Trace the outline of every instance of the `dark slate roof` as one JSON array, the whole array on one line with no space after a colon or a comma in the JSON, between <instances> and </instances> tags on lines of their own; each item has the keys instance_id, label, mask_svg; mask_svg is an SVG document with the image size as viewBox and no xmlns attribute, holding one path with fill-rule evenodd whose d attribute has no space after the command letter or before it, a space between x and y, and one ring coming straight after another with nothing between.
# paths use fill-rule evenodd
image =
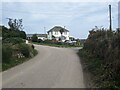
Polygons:
<instances>
[{"instance_id":1,"label":"dark slate roof","mask_svg":"<svg viewBox=\"0 0 120 90\"><path fill-rule=\"evenodd\" d=\"M46 37L47 39L47 34L36 34L38 38L39 37ZM35 34L27 34L27 37L31 37Z\"/></svg>"},{"instance_id":2,"label":"dark slate roof","mask_svg":"<svg viewBox=\"0 0 120 90\"><path fill-rule=\"evenodd\" d=\"M57 31L61 31L59 30L63 29L65 33L66 32L70 32L68 30L60 26L56 26L54 27L47 32Z\"/></svg>"},{"instance_id":3,"label":"dark slate roof","mask_svg":"<svg viewBox=\"0 0 120 90\"><path fill-rule=\"evenodd\" d=\"M47 34L37 34L38 37L46 37L47 39Z\"/></svg>"},{"instance_id":4,"label":"dark slate roof","mask_svg":"<svg viewBox=\"0 0 120 90\"><path fill-rule=\"evenodd\" d=\"M32 37L34 35L32 34L27 34L27 37Z\"/></svg>"}]
</instances>

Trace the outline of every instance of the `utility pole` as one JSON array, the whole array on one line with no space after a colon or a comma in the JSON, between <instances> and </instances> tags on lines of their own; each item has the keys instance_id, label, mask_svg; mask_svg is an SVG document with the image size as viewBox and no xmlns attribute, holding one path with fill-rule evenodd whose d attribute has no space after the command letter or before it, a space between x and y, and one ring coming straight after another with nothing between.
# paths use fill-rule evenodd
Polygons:
<instances>
[{"instance_id":1,"label":"utility pole","mask_svg":"<svg viewBox=\"0 0 120 90\"><path fill-rule=\"evenodd\" d=\"M112 24L111 13L111 5L109 5L109 15L110 21L110 25L109 28L111 32L112 30Z\"/></svg>"},{"instance_id":2,"label":"utility pole","mask_svg":"<svg viewBox=\"0 0 120 90\"><path fill-rule=\"evenodd\" d=\"M46 27L44 27L44 34L46 34Z\"/></svg>"},{"instance_id":3,"label":"utility pole","mask_svg":"<svg viewBox=\"0 0 120 90\"><path fill-rule=\"evenodd\" d=\"M67 26L64 26L64 30L66 27Z\"/></svg>"}]
</instances>

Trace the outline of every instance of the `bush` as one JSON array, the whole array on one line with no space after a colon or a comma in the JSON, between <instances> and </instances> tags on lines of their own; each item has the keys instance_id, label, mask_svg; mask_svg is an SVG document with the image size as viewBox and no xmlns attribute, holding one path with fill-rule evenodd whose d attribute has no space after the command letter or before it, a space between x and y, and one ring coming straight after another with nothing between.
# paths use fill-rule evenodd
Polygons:
<instances>
[{"instance_id":1,"label":"bush","mask_svg":"<svg viewBox=\"0 0 120 90\"><path fill-rule=\"evenodd\" d=\"M30 48L27 44L23 43L19 45L19 49L22 54L26 57L30 57Z\"/></svg>"},{"instance_id":2,"label":"bush","mask_svg":"<svg viewBox=\"0 0 120 90\"><path fill-rule=\"evenodd\" d=\"M52 40L45 40L44 43L49 44L53 43L52 42Z\"/></svg>"},{"instance_id":3,"label":"bush","mask_svg":"<svg viewBox=\"0 0 120 90\"><path fill-rule=\"evenodd\" d=\"M32 42L37 42L38 40L37 34L34 34L32 37Z\"/></svg>"},{"instance_id":4,"label":"bush","mask_svg":"<svg viewBox=\"0 0 120 90\"><path fill-rule=\"evenodd\" d=\"M85 43L84 42L84 47L82 53L88 53L84 55L84 59L85 58L89 60L85 60L88 66L89 67L91 68L91 72L95 75L96 75L95 81L97 82L98 86L99 87L120 88L120 58L120 34L119 30L113 31L115 32L111 31L107 30L108 31L104 30L100 30L100 29L96 31L94 30L90 31L89 33L90 33Z\"/></svg>"},{"instance_id":5,"label":"bush","mask_svg":"<svg viewBox=\"0 0 120 90\"><path fill-rule=\"evenodd\" d=\"M7 43L18 44L26 42L21 38L17 37L16 37L11 37L13 38L8 38L4 39L2 43Z\"/></svg>"},{"instance_id":6,"label":"bush","mask_svg":"<svg viewBox=\"0 0 120 90\"><path fill-rule=\"evenodd\" d=\"M23 31L21 31L19 32L20 38L25 39L26 39L26 33Z\"/></svg>"},{"instance_id":7,"label":"bush","mask_svg":"<svg viewBox=\"0 0 120 90\"><path fill-rule=\"evenodd\" d=\"M24 39L26 39L26 33L23 31L11 29L6 28L5 26L1 26L2 30L2 34L3 40L7 38L18 37Z\"/></svg>"},{"instance_id":8,"label":"bush","mask_svg":"<svg viewBox=\"0 0 120 90\"><path fill-rule=\"evenodd\" d=\"M33 48L35 48L34 45L28 45L24 43L20 44L19 43L18 49L19 47L19 50L24 56L28 58L31 57L32 57L37 54L36 50Z\"/></svg>"},{"instance_id":9,"label":"bush","mask_svg":"<svg viewBox=\"0 0 120 90\"><path fill-rule=\"evenodd\" d=\"M37 41L38 43L42 43L44 41L42 39L38 39Z\"/></svg>"},{"instance_id":10,"label":"bush","mask_svg":"<svg viewBox=\"0 0 120 90\"><path fill-rule=\"evenodd\" d=\"M12 48L8 45L3 45L2 48L2 62L5 63L9 63L12 57Z\"/></svg>"}]
</instances>

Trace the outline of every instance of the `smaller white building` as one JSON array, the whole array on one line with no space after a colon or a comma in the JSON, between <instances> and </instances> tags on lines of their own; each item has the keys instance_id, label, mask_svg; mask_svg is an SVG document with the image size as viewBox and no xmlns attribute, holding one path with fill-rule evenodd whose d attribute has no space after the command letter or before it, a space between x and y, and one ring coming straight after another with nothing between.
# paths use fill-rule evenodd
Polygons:
<instances>
[{"instance_id":1,"label":"smaller white building","mask_svg":"<svg viewBox=\"0 0 120 90\"><path fill-rule=\"evenodd\" d=\"M64 28L59 26L56 26L54 27L47 32L48 33L48 37L46 37L50 40L54 39L63 41L64 43L65 40L69 40L69 31L68 30Z\"/></svg>"},{"instance_id":2,"label":"smaller white building","mask_svg":"<svg viewBox=\"0 0 120 90\"><path fill-rule=\"evenodd\" d=\"M44 40L43 41L47 39L47 34L37 34L38 39Z\"/></svg>"},{"instance_id":3,"label":"smaller white building","mask_svg":"<svg viewBox=\"0 0 120 90\"><path fill-rule=\"evenodd\" d=\"M47 39L47 34L36 34L38 38L39 39L43 40L43 41ZM30 40L31 40L34 34L27 34L27 39Z\"/></svg>"}]
</instances>

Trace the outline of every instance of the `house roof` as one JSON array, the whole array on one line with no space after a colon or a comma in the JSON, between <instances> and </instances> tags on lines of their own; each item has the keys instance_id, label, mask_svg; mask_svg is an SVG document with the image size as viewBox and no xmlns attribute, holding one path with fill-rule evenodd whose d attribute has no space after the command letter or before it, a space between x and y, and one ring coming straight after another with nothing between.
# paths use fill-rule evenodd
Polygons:
<instances>
[{"instance_id":1,"label":"house roof","mask_svg":"<svg viewBox=\"0 0 120 90\"><path fill-rule=\"evenodd\" d=\"M37 34L37 37L47 37L47 34Z\"/></svg>"},{"instance_id":2,"label":"house roof","mask_svg":"<svg viewBox=\"0 0 120 90\"><path fill-rule=\"evenodd\" d=\"M60 31L62 28L64 31L65 32L70 32L68 30L60 26L56 26L54 27L48 31L48 33L54 31Z\"/></svg>"},{"instance_id":3,"label":"house roof","mask_svg":"<svg viewBox=\"0 0 120 90\"><path fill-rule=\"evenodd\" d=\"M47 37L47 34L36 34L38 38L39 37ZM35 34L27 34L27 37L31 37Z\"/></svg>"},{"instance_id":4,"label":"house roof","mask_svg":"<svg viewBox=\"0 0 120 90\"><path fill-rule=\"evenodd\" d=\"M27 37L32 37L34 35L32 34L27 34L26 33Z\"/></svg>"}]
</instances>

